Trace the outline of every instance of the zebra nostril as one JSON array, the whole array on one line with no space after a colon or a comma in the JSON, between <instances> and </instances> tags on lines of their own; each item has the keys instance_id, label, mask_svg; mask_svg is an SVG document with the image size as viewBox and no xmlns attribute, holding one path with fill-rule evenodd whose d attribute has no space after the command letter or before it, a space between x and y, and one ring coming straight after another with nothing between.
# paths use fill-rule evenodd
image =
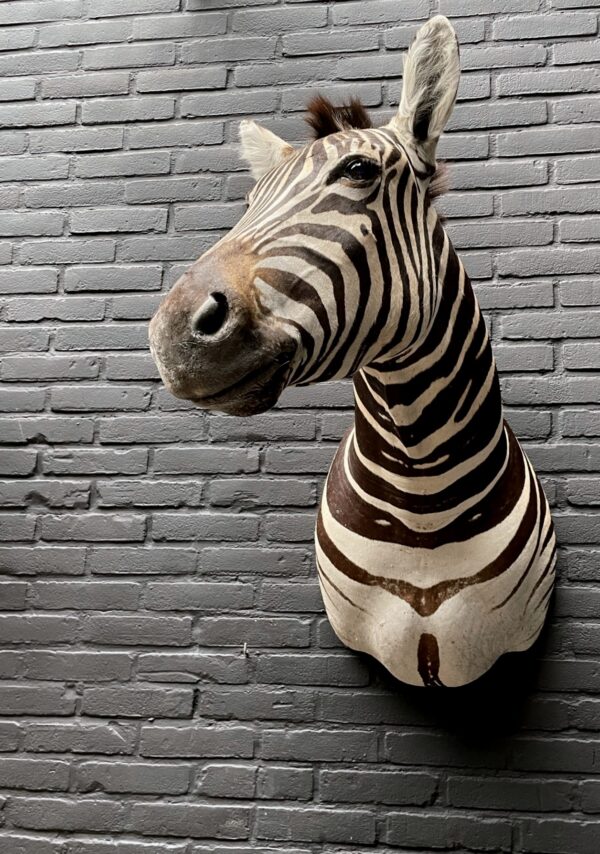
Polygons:
<instances>
[{"instance_id":1,"label":"zebra nostril","mask_svg":"<svg viewBox=\"0 0 600 854\"><path fill-rule=\"evenodd\" d=\"M207 298L201 306L193 316L191 323L193 332L200 335L209 336L215 335L223 326L228 316L229 310L227 298L222 292L213 292Z\"/></svg>"}]
</instances>

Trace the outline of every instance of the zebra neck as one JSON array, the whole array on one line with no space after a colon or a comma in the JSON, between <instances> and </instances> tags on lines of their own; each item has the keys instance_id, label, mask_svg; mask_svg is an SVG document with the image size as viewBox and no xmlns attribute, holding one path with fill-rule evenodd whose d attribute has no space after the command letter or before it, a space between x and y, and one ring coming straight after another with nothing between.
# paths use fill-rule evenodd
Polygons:
<instances>
[{"instance_id":1,"label":"zebra neck","mask_svg":"<svg viewBox=\"0 0 600 854\"><path fill-rule=\"evenodd\" d=\"M437 307L422 337L414 346L385 362L372 363L354 374L355 426L350 445L350 461L353 479L372 495L383 494L390 504L405 503L407 491L421 496L443 493L445 507L460 510L466 499L487 494L505 471L509 460L508 438L504 425L498 379L487 330L469 280L451 245L443 277L434 283L433 300Z\"/></svg>"}]
</instances>

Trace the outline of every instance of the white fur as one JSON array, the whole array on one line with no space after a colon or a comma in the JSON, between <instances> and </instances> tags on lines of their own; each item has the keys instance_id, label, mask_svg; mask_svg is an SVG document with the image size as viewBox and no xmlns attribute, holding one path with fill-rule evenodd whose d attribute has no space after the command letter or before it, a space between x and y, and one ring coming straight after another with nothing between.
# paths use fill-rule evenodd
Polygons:
<instances>
[{"instance_id":1,"label":"white fur","mask_svg":"<svg viewBox=\"0 0 600 854\"><path fill-rule=\"evenodd\" d=\"M432 18L420 28L404 60L402 97L397 115L392 122L409 140L421 159L427 164L434 165L437 142L452 111L456 98L460 74L459 49L455 32L447 17L439 15ZM413 132L415 118L424 112L430 113L430 118L427 139L417 140Z\"/></svg>"},{"instance_id":2,"label":"white fur","mask_svg":"<svg viewBox=\"0 0 600 854\"><path fill-rule=\"evenodd\" d=\"M245 120L240 123L239 131L243 158L247 161L250 167L252 176L257 180L281 162L292 153L294 149L282 139L267 129L250 120Z\"/></svg>"}]
</instances>

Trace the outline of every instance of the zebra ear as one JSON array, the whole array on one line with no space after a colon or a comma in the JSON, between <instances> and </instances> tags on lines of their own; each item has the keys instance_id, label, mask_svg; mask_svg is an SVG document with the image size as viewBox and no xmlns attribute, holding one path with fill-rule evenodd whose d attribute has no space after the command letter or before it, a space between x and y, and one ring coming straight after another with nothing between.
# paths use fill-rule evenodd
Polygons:
<instances>
[{"instance_id":1,"label":"zebra ear","mask_svg":"<svg viewBox=\"0 0 600 854\"><path fill-rule=\"evenodd\" d=\"M435 167L435 152L438 140L452 111L456 98L460 74L459 49L456 34L450 22L446 17L439 15L432 18L420 28L404 60L402 96L397 116L392 122L403 136L408 135L414 149L426 167Z\"/></svg>"},{"instance_id":2,"label":"zebra ear","mask_svg":"<svg viewBox=\"0 0 600 854\"><path fill-rule=\"evenodd\" d=\"M267 129L252 121L245 120L240 123L239 131L242 151L242 156L249 164L252 176L257 180L292 153L294 149L290 145Z\"/></svg>"}]
</instances>

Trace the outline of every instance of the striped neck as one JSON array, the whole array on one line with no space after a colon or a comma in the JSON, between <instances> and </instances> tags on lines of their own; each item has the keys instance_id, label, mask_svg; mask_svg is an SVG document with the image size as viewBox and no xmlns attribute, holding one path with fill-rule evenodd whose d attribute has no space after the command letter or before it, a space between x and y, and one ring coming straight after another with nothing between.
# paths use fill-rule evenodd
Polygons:
<instances>
[{"instance_id":1,"label":"striped neck","mask_svg":"<svg viewBox=\"0 0 600 854\"><path fill-rule=\"evenodd\" d=\"M509 457L508 439L504 426L498 379L487 330L468 277L437 217L432 237L435 273L429 286L429 298L434 309L420 336L412 346L388 360L372 363L355 374L355 428L349 460L353 478L368 493L395 507L423 505L423 513L441 514L439 522L445 524L490 491L506 469Z\"/></svg>"}]
</instances>

